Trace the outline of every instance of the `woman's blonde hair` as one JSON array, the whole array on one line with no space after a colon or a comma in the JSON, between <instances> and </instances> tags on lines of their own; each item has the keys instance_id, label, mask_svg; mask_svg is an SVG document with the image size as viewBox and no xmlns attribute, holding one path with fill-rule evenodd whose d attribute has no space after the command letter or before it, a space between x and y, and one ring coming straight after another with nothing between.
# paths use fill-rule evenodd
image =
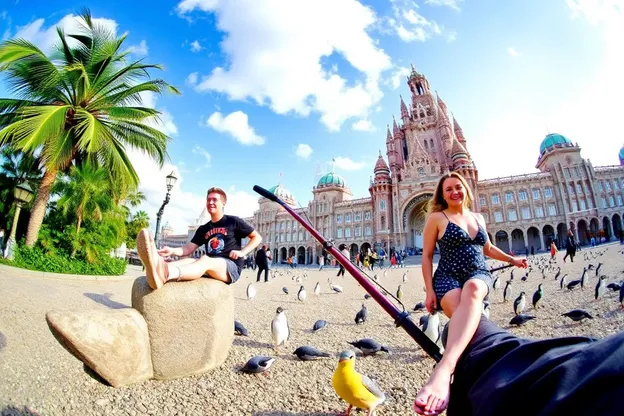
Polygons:
<instances>
[{"instance_id":1,"label":"woman's blonde hair","mask_svg":"<svg viewBox=\"0 0 624 416\"><path fill-rule=\"evenodd\" d=\"M465 189L464 201L463 202L464 207L471 209L472 207L473 196L470 187L462 175L456 172L448 172L441 177L437 185L433 196L429 202L428 209L428 213L436 212L440 212L448 208L448 205L444 198L444 192L443 188L445 180L451 178L455 178L459 180Z\"/></svg>"}]
</instances>

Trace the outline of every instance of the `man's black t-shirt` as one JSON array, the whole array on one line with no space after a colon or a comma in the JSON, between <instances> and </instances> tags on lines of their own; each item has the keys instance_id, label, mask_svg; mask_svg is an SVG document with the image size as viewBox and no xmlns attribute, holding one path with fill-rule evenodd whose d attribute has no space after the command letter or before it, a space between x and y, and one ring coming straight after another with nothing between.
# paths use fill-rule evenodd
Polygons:
<instances>
[{"instance_id":1,"label":"man's black t-shirt","mask_svg":"<svg viewBox=\"0 0 624 416\"><path fill-rule=\"evenodd\" d=\"M191 241L198 246L205 245L206 253L209 257L214 257L229 258L229 255L232 250L241 250L241 240L249 236L255 229L237 216L224 215L218 222L214 223L211 221L199 227ZM240 257L237 259L233 260L237 265L240 274L243 266L244 259Z\"/></svg>"}]
</instances>

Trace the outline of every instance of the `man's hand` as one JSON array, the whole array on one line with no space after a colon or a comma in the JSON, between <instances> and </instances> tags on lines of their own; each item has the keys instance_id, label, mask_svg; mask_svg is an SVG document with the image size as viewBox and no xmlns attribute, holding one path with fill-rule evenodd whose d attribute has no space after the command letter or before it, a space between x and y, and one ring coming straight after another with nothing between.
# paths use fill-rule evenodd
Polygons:
<instances>
[{"instance_id":1,"label":"man's hand","mask_svg":"<svg viewBox=\"0 0 624 416\"><path fill-rule=\"evenodd\" d=\"M245 257L244 253L240 250L232 250L229 255L230 258L235 260L236 259Z\"/></svg>"},{"instance_id":2,"label":"man's hand","mask_svg":"<svg viewBox=\"0 0 624 416\"><path fill-rule=\"evenodd\" d=\"M176 250L177 249L166 246L159 250L158 249L158 254L163 257L168 257L174 255Z\"/></svg>"}]
</instances>

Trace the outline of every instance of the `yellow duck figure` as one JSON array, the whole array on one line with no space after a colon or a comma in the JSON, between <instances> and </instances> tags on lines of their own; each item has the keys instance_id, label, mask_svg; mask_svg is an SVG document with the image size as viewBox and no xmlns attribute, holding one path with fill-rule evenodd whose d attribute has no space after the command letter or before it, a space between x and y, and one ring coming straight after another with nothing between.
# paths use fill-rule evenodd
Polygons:
<instances>
[{"instance_id":1,"label":"yellow duck figure","mask_svg":"<svg viewBox=\"0 0 624 416\"><path fill-rule=\"evenodd\" d=\"M332 385L339 397L346 401L349 405L344 415L349 416L352 408L354 407L368 410L367 416L374 415L376 407L385 402L385 395L379 388L370 378L355 371L355 353L349 350L345 350L340 354L338 364L332 379Z\"/></svg>"}]
</instances>

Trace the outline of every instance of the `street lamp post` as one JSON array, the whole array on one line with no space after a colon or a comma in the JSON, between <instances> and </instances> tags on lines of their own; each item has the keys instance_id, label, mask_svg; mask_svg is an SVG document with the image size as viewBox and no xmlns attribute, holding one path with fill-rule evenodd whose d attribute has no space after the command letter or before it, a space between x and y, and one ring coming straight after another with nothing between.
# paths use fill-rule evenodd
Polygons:
<instances>
[{"instance_id":1,"label":"street lamp post","mask_svg":"<svg viewBox=\"0 0 624 416\"><path fill-rule=\"evenodd\" d=\"M173 171L166 177L166 181L167 193L165 199L159 210L157 214L156 230L155 235L155 244L159 249L160 231L160 225L165 206L169 203L170 199L170 192L177 180L177 178Z\"/></svg>"},{"instance_id":2,"label":"street lamp post","mask_svg":"<svg viewBox=\"0 0 624 416\"><path fill-rule=\"evenodd\" d=\"M29 203L31 201L34 194L33 190L25 182L16 186L14 193L15 200L17 205L15 210L14 217L9 238L6 247L6 256L9 260L13 260L15 251L17 225L21 209L25 203Z\"/></svg>"}]
</instances>

